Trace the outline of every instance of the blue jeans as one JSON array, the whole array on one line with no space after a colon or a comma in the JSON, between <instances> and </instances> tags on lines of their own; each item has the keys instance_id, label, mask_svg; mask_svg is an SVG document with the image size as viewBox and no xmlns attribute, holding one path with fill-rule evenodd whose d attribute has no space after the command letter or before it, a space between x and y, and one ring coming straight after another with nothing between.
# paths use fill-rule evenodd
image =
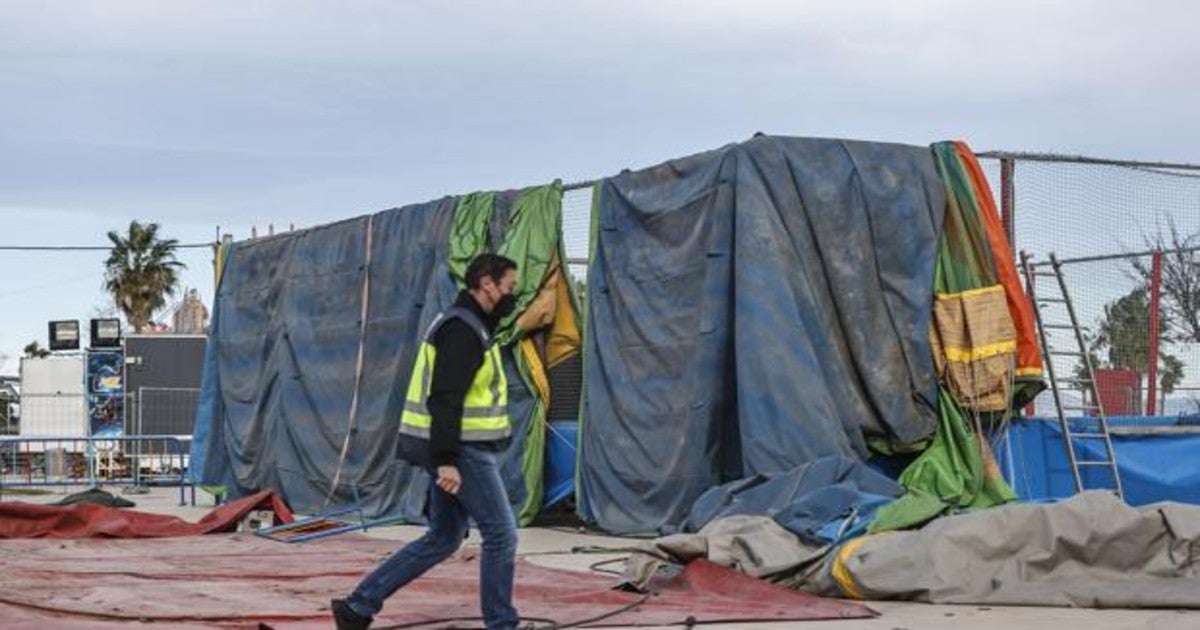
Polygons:
<instances>
[{"instance_id":1,"label":"blue jeans","mask_svg":"<svg viewBox=\"0 0 1200 630\"><path fill-rule=\"evenodd\" d=\"M431 482L429 505L429 529L420 539L405 546L389 557L361 582L348 599L349 606L360 615L373 618L380 610L384 601L395 592L456 552L466 536L472 518L483 537L480 565L480 587L482 615L489 630L506 630L518 628L519 616L512 603L517 537L516 524L501 477L495 453L463 444L458 462L462 483L457 495L448 494Z\"/></svg>"}]
</instances>

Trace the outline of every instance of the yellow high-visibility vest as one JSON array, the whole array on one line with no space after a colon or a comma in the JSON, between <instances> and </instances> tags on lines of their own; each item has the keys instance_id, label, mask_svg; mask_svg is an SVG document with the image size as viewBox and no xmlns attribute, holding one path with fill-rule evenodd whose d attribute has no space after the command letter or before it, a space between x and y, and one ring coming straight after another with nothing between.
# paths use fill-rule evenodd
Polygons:
<instances>
[{"instance_id":1,"label":"yellow high-visibility vest","mask_svg":"<svg viewBox=\"0 0 1200 630\"><path fill-rule=\"evenodd\" d=\"M459 307L452 307L438 316L430 327L420 347L409 385L400 425L400 433L429 440L432 418L426 406L429 395L434 367L437 359L437 349L432 343L433 338L442 325L455 318L465 321L480 337L486 349L483 363L476 372L464 401L460 441L469 442L493 441L509 437L512 430L507 411L507 381L498 344L493 343L482 321L472 311Z\"/></svg>"}]
</instances>

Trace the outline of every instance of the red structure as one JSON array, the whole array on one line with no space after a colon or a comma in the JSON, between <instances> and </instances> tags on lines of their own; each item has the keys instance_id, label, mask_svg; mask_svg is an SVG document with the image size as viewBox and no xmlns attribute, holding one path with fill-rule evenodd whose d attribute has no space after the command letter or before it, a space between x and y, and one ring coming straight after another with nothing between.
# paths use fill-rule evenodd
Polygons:
<instances>
[{"instance_id":1,"label":"red structure","mask_svg":"<svg viewBox=\"0 0 1200 630\"><path fill-rule=\"evenodd\" d=\"M1127 369L1095 369L1095 375L1097 392L1106 415L1112 416L1123 415L1141 415L1140 378L1139 374L1135 371Z\"/></svg>"}]
</instances>

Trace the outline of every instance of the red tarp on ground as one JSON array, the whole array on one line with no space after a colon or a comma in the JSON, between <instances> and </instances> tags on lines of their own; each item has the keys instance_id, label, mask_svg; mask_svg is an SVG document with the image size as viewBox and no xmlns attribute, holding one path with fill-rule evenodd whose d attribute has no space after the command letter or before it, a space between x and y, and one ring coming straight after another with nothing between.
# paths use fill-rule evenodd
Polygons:
<instances>
[{"instance_id":1,"label":"red tarp on ground","mask_svg":"<svg viewBox=\"0 0 1200 630\"><path fill-rule=\"evenodd\" d=\"M120 538L156 538L194 535L234 531L238 522L254 509L269 509L275 512L277 523L288 523L294 519L291 511L280 497L271 491L263 491L214 508L197 523L190 523L174 516L148 513L91 504L76 504L64 506L32 504L21 502L0 502L0 538L76 538L97 537Z\"/></svg>"},{"instance_id":2,"label":"red tarp on ground","mask_svg":"<svg viewBox=\"0 0 1200 630\"><path fill-rule=\"evenodd\" d=\"M290 628L329 628L332 624L327 608L330 597L344 596L368 570L400 544L353 534L298 544L279 543L244 533L137 541L88 539L66 541L18 540L0 542L0 617L5 628L83 627L84 621L101 628L106 623L141 620L191 626L197 625L254 627L259 623ZM659 593L635 608L601 621L599 625L621 626L682 624L690 617L701 623L864 618L875 614L859 603L820 598L778 587L708 563L693 563L678 577L653 583ZM611 590L615 577L551 569L523 560L518 563L516 602L523 616L547 618L565 624L592 618L639 602L643 596ZM471 549L391 597L376 623L381 626L452 617L477 617L478 562Z\"/></svg>"}]
</instances>

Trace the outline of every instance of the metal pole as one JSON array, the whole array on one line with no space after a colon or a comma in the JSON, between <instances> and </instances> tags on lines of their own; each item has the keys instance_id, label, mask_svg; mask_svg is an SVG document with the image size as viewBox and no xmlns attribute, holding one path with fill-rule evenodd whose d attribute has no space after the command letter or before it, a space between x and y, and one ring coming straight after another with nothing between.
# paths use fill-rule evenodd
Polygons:
<instances>
[{"instance_id":1,"label":"metal pole","mask_svg":"<svg viewBox=\"0 0 1200 630\"><path fill-rule=\"evenodd\" d=\"M90 407L91 398L87 393L92 391L90 386L91 378L89 373L90 357L93 351L89 350L84 354L84 366L83 373L84 385L83 389L84 397L82 404L84 416L84 433L86 437L86 458L88 469L88 478L89 486L96 486L99 473L99 455L92 440L91 411Z\"/></svg>"},{"instance_id":2,"label":"metal pole","mask_svg":"<svg viewBox=\"0 0 1200 630\"><path fill-rule=\"evenodd\" d=\"M1162 274L1162 251L1156 251L1152 257L1149 312L1148 365L1147 415L1156 415L1158 367L1159 353L1161 284Z\"/></svg>"},{"instance_id":3,"label":"metal pole","mask_svg":"<svg viewBox=\"0 0 1200 630\"><path fill-rule=\"evenodd\" d=\"M1088 262L1096 262L1148 256L1152 256L1157 253L1180 254L1186 254L1194 252L1200 252L1200 245L1179 248L1165 249L1156 249L1144 251L1070 258L1068 259L1059 259L1059 263L1064 265ZM1040 267L1049 266L1051 263L1043 261L1032 263L1034 267Z\"/></svg>"},{"instance_id":4,"label":"metal pole","mask_svg":"<svg viewBox=\"0 0 1200 630\"><path fill-rule=\"evenodd\" d=\"M1026 296L1031 308L1035 310L1035 314L1040 307L1035 299L1036 283L1036 274L1032 272L1033 267L1024 256L1028 256L1022 251L1023 259L1021 260L1022 266L1022 270L1026 272L1026 280L1028 295ZM1033 399L1025 407L1024 411L1026 418L1033 418L1036 414L1036 405ZM1044 355L1043 360L1044 364L1049 362L1050 358L1049 355ZM1014 247L1014 252L1017 251Z\"/></svg>"},{"instance_id":5,"label":"metal pole","mask_svg":"<svg viewBox=\"0 0 1200 630\"><path fill-rule=\"evenodd\" d=\"M140 438L143 434L144 386L139 386L138 390L136 391L134 401L137 406L137 410L135 415L136 423L136 436ZM140 472L142 449L140 440L136 442L137 455L134 464L134 487L140 486Z\"/></svg>"},{"instance_id":6,"label":"metal pole","mask_svg":"<svg viewBox=\"0 0 1200 630\"><path fill-rule=\"evenodd\" d=\"M1003 159L1008 158L1029 161L1102 165L1150 169L1160 169L1194 171L1200 171L1200 164L1166 162L1162 161L1152 161L1118 160L1075 155L1027 152L1003 151L983 151L975 154L980 158Z\"/></svg>"},{"instance_id":7,"label":"metal pole","mask_svg":"<svg viewBox=\"0 0 1200 630\"><path fill-rule=\"evenodd\" d=\"M1001 217L1005 232L1015 257L1018 250L1015 231L1015 198L1014 175L1014 160L1010 156L1000 159L1001 175Z\"/></svg>"}]
</instances>

